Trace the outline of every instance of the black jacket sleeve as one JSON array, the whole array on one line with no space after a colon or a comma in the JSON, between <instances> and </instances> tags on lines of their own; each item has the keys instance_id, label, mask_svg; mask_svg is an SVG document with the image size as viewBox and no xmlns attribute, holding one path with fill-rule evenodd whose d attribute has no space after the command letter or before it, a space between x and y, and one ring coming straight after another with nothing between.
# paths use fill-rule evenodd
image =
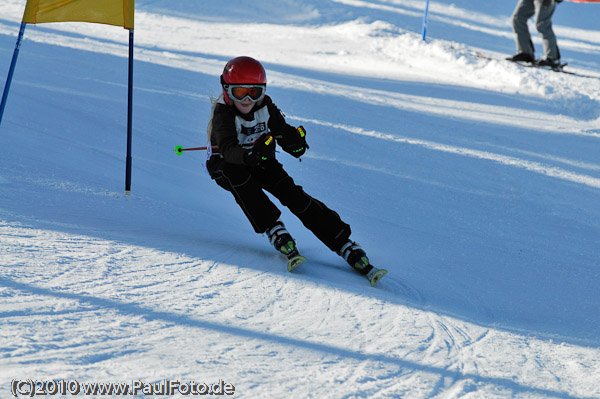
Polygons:
<instances>
[{"instance_id":1,"label":"black jacket sleeve","mask_svg":"<svg viewBox=\"0 0 600 399\"><path fill-rule=\"evenodd\" d=\"M242 148L238 140L235 122L236 115L243 118L248 116L241 115L234 107L219 103L215 107L212 119L211 143L219 147L218 151L223 159L228 163L237 164L248 164L245 161L245 155L249 150ZM277 143L281 146L284 151L289 152L301 146L308 148L305 138L301 137L294 126L292 126L287 123L283 114L272 101L269 96L265 96L262 102L253 112L263 107L268 107L269 115L268 125L270 134L274 136Z\"/></svg>"},{"instance_id":2,"label":"black jacket sleeve","mask_svg":"<svg viewBox=\"0 0 600 399\"><path fill-rule=\"evenodd\" d=\"M287 148L306 144L305 139L298 134L295 127L287 123L283 114L274 103L270 102L269 107L270 120L269 121L269 128L272 134L276 139L277 143L287 152Z\"/></svg>"},{"instance_id":3,"label":"black jacket sleeve","mask_svg":"<svg viewBox=\"0 0 600 399\"><path fill-rule=\"evenodd\" d=\"M211 142L219 147L218 151L226 162L236 164L244 164L244 155L247 151L241 147L238 140L235 125L235 112L231 107L224 104L216 104L214 112L212 122Z\"/></svg>"}]
</instances>

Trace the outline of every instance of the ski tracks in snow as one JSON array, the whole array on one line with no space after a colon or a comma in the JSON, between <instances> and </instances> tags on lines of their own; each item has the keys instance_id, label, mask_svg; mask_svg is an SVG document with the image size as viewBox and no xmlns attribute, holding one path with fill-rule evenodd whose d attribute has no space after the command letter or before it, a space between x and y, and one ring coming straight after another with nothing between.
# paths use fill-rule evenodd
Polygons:
<instances>
[{"instance_id":1,"label":"ski tracks in snow","mask_svg":"<svg viewBox=\"0 0 600 399\"><path fill-rule=\"evenodd\" d=\"M43 369L61 378L97 380L119 376L151 381L173 377L216 381L221 377L235 384L241 397L275 397L293 394L298 397L383 398L411 397L417 399L472 397L500 398L515 397L572 397L565 392L578 392L573 384L599 351L529 338L524 346L522 337L427 310L426 300L415 288L390 274L374 290L361 279L341 278L340 283L269 269L281 264L280 258L235 251L228 254L236 265L240 256L247 260L247 268L105 239L0 222L0 295L3 300L0 309L0 347L5 348L0 358L3 369L29 376ZM156 377L153 365L159 363L174 375ZM565 358L576 359L564 367L559 360ZM0 383L20 377L9 373ZM300 373L288 373L297 366ZM258 262L263 268L251 268Z\"/></svg>"},{"instance_id":2,"label":"ski tracks in snow","mask_svg":"<svg viewBox=\"0 0 600 399\"><path fill-rule=\"evenodd\" d=\"M406 281L405 281L400 277L388 274L378 285L378 287L385 291L389 290L392 294L404 299L408 303L418 304L421 305L425 303L426 299L422 293L416 288Z\"/></svg>"},{"instance_id":3,"label":"ski tracks in snow","mask_svg":"<svg viewBox=\"0 0 600 399\"><path fill-rule=\"evenodd\" d=\"M489 330L485 328L475 328L471 332L466 325L461 325L447 317L429 314L429 326L431 330L431 334L425 342L426 346L423 351L425 361L430 362L437 366L444 367L449 371L457 373L454 378L448 377L440 378L430 394L430 398L443 397L451 392L458 397L462 394L468 393L474 383L473 378L462 378L466 375L475 376L480 374L480 370L476 360L478 358L476 349L479 342L485 339L488 334ZM442 364L437 364L442 359Z\"/></svg>"}]
</instances>

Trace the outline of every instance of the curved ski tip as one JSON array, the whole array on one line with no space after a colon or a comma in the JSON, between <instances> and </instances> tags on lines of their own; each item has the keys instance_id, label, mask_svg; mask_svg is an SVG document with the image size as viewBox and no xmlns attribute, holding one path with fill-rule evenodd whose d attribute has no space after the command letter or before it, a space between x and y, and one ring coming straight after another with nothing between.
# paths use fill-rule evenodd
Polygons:
<instances>
[{"instance_id":1,"label":"curved ski tip","mask_svg":"<svg viewBox=\"0 0 600 399\"><path fill-rule=\"evenodd\" d=\"M379 269L371 275L369 276L369 280L371 284L372 287L376 285L388 272L387 270L383 269Z\"/></svg>"},{"instance_id":2,"label":"curved ski tip","mask_svg":"<svg viewBox=\"0 0 600 399\"><path fill-rule=\"evenodd\" d=\"M307 260L302 256L299 255L292 258L288 261L287 267L289 272L291 272L297 268Z\"/></svg>"}]
</instances>

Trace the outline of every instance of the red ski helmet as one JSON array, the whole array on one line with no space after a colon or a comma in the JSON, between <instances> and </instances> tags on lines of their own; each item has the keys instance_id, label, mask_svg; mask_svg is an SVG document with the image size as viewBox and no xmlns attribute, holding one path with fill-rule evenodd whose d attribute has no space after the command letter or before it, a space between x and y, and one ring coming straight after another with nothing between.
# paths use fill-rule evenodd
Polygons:
<instances>
[{"instance_id":1,"label":"red ski helmet","mask_svg":"<svg viewBox=\"0 0 600 399\"><path fill-rule=\"evenodd\" d=\"M246 56L241 56L229 60L225 66L222 74L220 78L223 89L223 94L225 101L229 106L230 102L230 98L228 92L229 86L234 85L260 85L266 87L267 82L265 70L261 63L253 58Z\"/></svg>"}]
</instances>

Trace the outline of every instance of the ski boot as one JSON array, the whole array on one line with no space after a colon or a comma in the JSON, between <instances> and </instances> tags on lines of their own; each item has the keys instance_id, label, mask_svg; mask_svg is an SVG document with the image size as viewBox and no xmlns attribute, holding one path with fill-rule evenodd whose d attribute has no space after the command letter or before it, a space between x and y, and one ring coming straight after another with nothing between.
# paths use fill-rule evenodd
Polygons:
<instances>
[{"instance_id":1,"label":"ski boot","mask_svg":"<svg viewBox=\"0 0 600 399\"><path fill-rule=\"evenodd\" d=\"M298 267L307 260L304 257L300 255L294 240L289 233L281 221L277 221L273 227L267 230L267 234L270 242L275 248L278 251L287 257L288 261L287 267L290 272Z\"/></svg>"},{"instance_id":2,"label":"ski boot","mask_svg":"<svg viewBox=\"0 0 600 399\"><path fill-rule=\"evenodd\" d=\"M367 278L372 286L373 286L382 278L387 274L387 270L377 268L371 264L364 250L355 242L349 240L349 241L340 248L341 249L336 252L347 261L349 265Z\"/></svg>"}]
</instances>

